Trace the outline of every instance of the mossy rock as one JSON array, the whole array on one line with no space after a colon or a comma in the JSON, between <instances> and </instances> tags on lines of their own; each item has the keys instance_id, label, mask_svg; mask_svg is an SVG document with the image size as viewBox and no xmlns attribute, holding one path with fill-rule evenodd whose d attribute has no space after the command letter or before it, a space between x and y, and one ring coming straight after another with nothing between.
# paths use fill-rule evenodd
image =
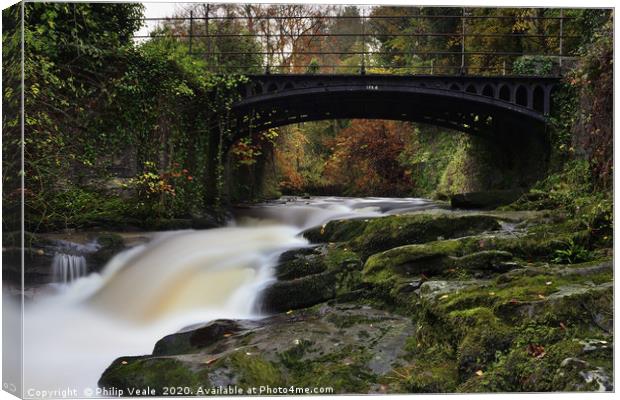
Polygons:
<instances>
[{"instance_id":1,"label":"mossy rock","mask_svg":"<svg viewBox=\"0 0 620 400\"><path fill-rule=\"evenodd\" d=\"M512 253L506 251L496 250L485 250L454 259L454 265L461 268L469 270L491 271L498 272L505 272L511 269L512 265L507 264L513 257Z\"/></svg>"},{"instance_id":2,"label":"mossy rock","mask_svg":"<svg viewBox=\"0 0 620 400\"><path fill-rule=\"evenodd\" d=\"M471 192L456 194L450 196L450 203L452 208L479 209L492 209L503 205L507 205L515 201L520 198L523 192L522 190L496 190L492 191Z\"/></svg>"},{"instance_id":3,"label":"mossy rock","mask_svg":"<svg viewBox=\"0 0 620 400\"><path fill-rule=\"evenodd\" d=\"M486 370L488 365L495 361L497 352L503 352L509 348L515 335L510 328L498 322L488 323L489 320L482 320L485 322L474 325L466 334L459 344L457 351L457 361L460 379L468 378L474 375L477 371Z\"/></svg>"},{"instance_id":4,"label":"mossy rock","mask_svg":"<svg viewBox=\"0 0 620 400\"><path fill-rule=\"evenodd\" d=\"M571 284L558 286L557 290L543 299L528 301L506 302L496 305L496 314L507 320L513 321L525 317L557 326L561 323L567 326L591 326L606 332L612 332L613 318L610 311L613 307L613 283L609 282L598 285L585 285Z\"/></svg>"},{"instance_id":5,"label":"mossy rock","mask_svg":"<svg viewBox=\"0 0 620 400\"><path fill-rule=\"evenodd\" d=\"M607 351L606 361L597 360L593 363L584 360L583 347L578 341L569 338L544 347L537 347L538 351L533 353L530 346L515 346L506 354L501 356L495 364L490 366L488 370L484 370L481 376L474 375L459 386L458 392L532 392L613 390L613 385L609 376L610 370L600 366L602 362L610 366L613 355L612 351Z\"/></svg>"},{"instance_id":6,"label":"mossy rock","mask_svg":"<svg viewBox=\"0 0 620 400\"><path fill-rule=\"evenodd\" d=\"M357 251L364 260L373 254L393 248L409 244L417 244L478 234L487 231L499 230L500 226L495 217L483 215L458 215L454 216L449 214L419 214L417 215L405 215L384 217L370 220L363 233L354 239L351 243L353 249Z\"/></svg>"},{"instance_id":7,"label":"mossy rock","mask_svg":"<svg viewBox=\"0 0 620 400\"><path fill-rule=\"evenodd\" d=\"M161 339L156 343L152 354L155 356L166 356L183 354L187 354L202 350L216 343L224 338L242 331L243 327L239 322L230 320L215 320L202 327L183 332L172 334Z\"/></svg>"},{"instance_id":8,"label":"mossy rock","mask_svg":"<svg viewBox=\"0 0 620 400\"><path fill-rule=\"evenodd\" d=\"M336 295L339 296L347 295L359 289L362 282L362 263L359 256L344 244L331 244L327 246L324 258L327 270L333 273L336 286Z\"/></svg>"},{"instance_id":9,"label":"mossy rock","mask_svg":"<svg viewBox=\"0 0 620 400\"><path fill-rule=\"evenodd\" d=\"M460 248L460 243L455 240L445 240L422 244L415 244L398 247L373 255L366 261L363 271L363 277L365 281L377 283L384 281L390 281L396 278L402 278L409 279L424 274L428 276L436 275L452 267L453 263L450 255L457 253Z\"/></svg>"},{"instance_id":10,"label":"mossy rock","mask_svg":"<svg viewBox=\"0 0 620 400\"><path fill-rule=\"evenodd\" d=\"M583 231L567 230L555 230L547 226L547 228L537 228L536 230L525 233L514 234L504 233L475 235L458 239L460 246L459 255L465 255L481 251L496 250L511 253L514 257L528 262L539 261L545 261L550 262L555 258L556 251L565 249L568 243L572 242L576 244L583 245L587 240L587 232Z\"/></svg>"},{"instance_id":11,"label":"mossy rock","mask_svg":"<svg viewBox=\"0 0 620 400\"><path fill-rule=\"evenodd\" d=\"M123 390L125 395L129 395L129 390L152 388L157 396L164 396L164 387L172 387L179 386L186 387L210 386L208 375L206 371L192 367L188 364L176 359L159 357L121 357L113 362L104 372L98 383L99 387L108 389L113 388Z\"/></svg>"},{"instance_id":12,"label":"mossy rock","mask_svg":"<svg viewBox=\"0 0 620 400\"><path fill-rule=\"evenodd\" d=\"M254 326L242 326L249 321L220 321L216 324L178 333L164 340L166 346L156 346L160 355L137 357L125 357L115 361L104 373L100 381L101 386L121 388L141 386L151 382L156 377L160 379L159 386L167 386L172 384L191 385L199 379L206 386L261 386L332 387L335 393L367 393L376 382L385 377L396 367L404 363L402 347L413 328L411 318L356 304L323 304L310 308L277 315L251 322ZM230 323L244 327L241 331L229 333ZM197 334L202 337L201 344L187 345ZM179 383L177 377L190 374L186 383ZM169 376L160 366L176 370Z\"/></svg>"},{"instance_id":13,"label":"mossy rock","mask_svg":"<svg viewBox=\"0 0 620 400\"><path fill-rule=\"evenodd\" d=\"M279 259L278 263L275 268L275 277L279 280L290 280L304 277L310 275L324 272L327 268L321 248L303 248L288 251L282 254Z\"/></svg>"},{"instance_id":14,"label":"mossy rock","mask_svg":"<svg viewBox=\"0 0 620 400\"><path fill-rule=\"evenodd\" d=\"M125 243L123 237L114 233L100 233L96 239L99 246L98 250L86 256L89 267L92 271L97 271L107 264L110 259L125 249Z\"/></svg>"},{"instance_id":15,"label":"mossy rock","mask_svg":"<svg viewBox=\"0 0 620 400\"><path fill-rule=\"evenodd\" d=\"M495 216L475 214L465 214L455 215L447 213L422 213L407 215L396 215L370 219L346 220L332 221L323 226L305 232L304 236L314 243L323 242L340 242L349 241L351 248L361 256L364 260L373 254L403 245L424 243L441 239L447 239L461 237L499 229L500 226Z\"/></svg>"},{"instance_id":16,"label":"mossy rock","mask_svg":"<svg viewBox=\"0 0 620 400\"><path fill-rule=\"evenodd\" d=\"M564 271L566 268L552 268L542 269L534 267L531 275L526 272L530 268L525 266L518 275L511 271L492 280L487 280L482 283L448 295L436 305L447 312L483 306L488 307L493 307L497 315L507 318L518 319L526 316L530 318L553 304L567 304L580 298L593 297L607 293L612 284L612 276L610 271L606 270L588 275L573 274L563 275L557 271ZM557 312L561 314L564 310L561 305ZM514 276L507 280L504 275Z\"/></svg>"},{"instance_id":17,"label":"mossy rock","mask_svg":"<svg viewBox=\"0 0 620 400\"><path fill-rule=\"evenodd\" d=\"M233 378L229 384L241 385L244 387L257 387L264 386L277 387L288 386L278 367L273 363L264 359L260 354L252 351L254 349L250 348L235 352L217 361L213 366L213 368L223 369L228 371Z\"/></svg>"},{"instance_id":18,"label":"mossy rock","mask_svg":"<svg viewBox=\"0 0 620 400\"><path fill-rule=\"evenodd\" d=\"M396 370L395 379L402 379L400 386L408 393L449 393L453 392L458 384L458 376L455 364L451 361L435 361L431 362L422 360L418 361L409 368L405 368L401 371ZM406 377L402 380L403 375Z\"/></svg>"},{"instance_id":19,"label":"mossy rock","mask_svg":"<svg viewBox=\"0 0 620 400\"><path fill-rule=\"evenodd\" d=\"M302 235L312 243L341 242L349 241L362 234L369 221L368 219L346 219L344 220L339 220L331 221L322 226L311 228L303 232Z\"/></svg>"},{"instance_id":20,"label":"mossy rock","mask_svg":"<svg viewBox=\"0 0 620 400\"><path fill-rule=\"evenodd\" d=\"M336 296L336 283L333 272L327 272L306 276L301 278L284 281L278 281L264 290L261 295L260 306L261 310L268 312L284 312L290 310L308 307L333 298Z\"/></svg>"}]
</instances>

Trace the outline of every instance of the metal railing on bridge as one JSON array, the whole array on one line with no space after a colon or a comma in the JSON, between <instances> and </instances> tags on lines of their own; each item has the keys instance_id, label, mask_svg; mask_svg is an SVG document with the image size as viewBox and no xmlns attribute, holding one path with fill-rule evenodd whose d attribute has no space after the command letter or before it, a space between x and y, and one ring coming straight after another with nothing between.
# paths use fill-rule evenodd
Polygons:
<instances>
[{"instance_id":1,"label":"metal railing on bridge","mask_svg":"<svg viewBox=\"0 0 620 400\"><path fill-rule=\"evenodd\" d=\"M359 15L288 15L256 14L240 15L212 8L213 4L188 9L183 16L141 19L146 23L157 23L157 27L148 34L133 36L137 40L179 40L186 46L188 54L204 60L206 67L215 72L264 73L367 73L461 75L560 75L567 65L572 65L576 59L576 50L581 39L574 29L565 28L576 20L561 9L552 10L556 15L479 15L471 11L481 9L450 8L451 14L414 14L378 15L361 8ZM452 31L424 31L425 21L441 22L450 26ZM481 32L481 21L496 21L496 29ZM341 21L353 22L351 30L333 29ZM399 24L408 21L411 31L401 30ZM286 31L284 24L297 27L298 32ZM402 7L403 12L412 13L413 7ZM518 24L531 26L518 30L513 28ZM392 42L400 42L400 48L389 47ZM391 30L382 33L381 28Z\"/></svg>"}]
</instances>

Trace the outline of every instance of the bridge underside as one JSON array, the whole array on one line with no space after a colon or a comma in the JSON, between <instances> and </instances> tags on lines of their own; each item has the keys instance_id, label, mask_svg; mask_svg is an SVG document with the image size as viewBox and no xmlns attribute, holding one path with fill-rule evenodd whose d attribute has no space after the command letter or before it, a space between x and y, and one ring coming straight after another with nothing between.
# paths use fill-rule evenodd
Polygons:
<instances>
[{"instance_id":1,"label":"bridge underside","mask_svg":"<svg viewBox=\"0 0 620 400\"><path fill-rule=\"evenodd\" d=\"M437 94L432 91L388 90L375 91L364 88L330 88L330 90L315 89L289 92L277 95L272 94L254 96L237 104L233 109L237 117L238 135L243 136L251 132L302 122L331 119L351 119L355 118L399 120L430 124L492 139L498 139L503 136L526 130L532 133L536 132L540 133L544 130L545 120L542 115L502 104L494 99L477 97L476 101L471 100L472 95L461 93Z\"/></svg>"}]
</instances>

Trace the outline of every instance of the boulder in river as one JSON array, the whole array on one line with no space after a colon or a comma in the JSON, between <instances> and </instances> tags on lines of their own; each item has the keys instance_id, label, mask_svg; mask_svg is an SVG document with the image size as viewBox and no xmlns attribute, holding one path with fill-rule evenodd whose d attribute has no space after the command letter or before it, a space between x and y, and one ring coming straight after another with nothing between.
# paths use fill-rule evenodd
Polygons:
<instances>
[{"instance_id":1,"label":"boulder in river","mask_svg":"<svg viewBox=\"0 0 620 400\"><path fill-rule=\"evenodd\" d=\"M470 192L466 193L454 194L450 196L450 203L453 208L476 209L491 209L512 203L517 200L522 196L523 192L522 190L494 190L490 191Z\"/></svg>"},{"instance_id":2,"label":"boulder in river","mask_svg":"<svg viewBox=\"0 0 620 400\"><path fill-rule=\"evenodd\" d=\"M425 213L420 212L412 214L394 215L371 219L343 220L332 221L321 227L314 228L304 232L304 236L312 242L322 242L349 241L353 250L357 251L364 260L373 254L399 246L434 241L442 238L447 239L460 237L500 229L500 225L496 216L483 214L465 213L431 212Z\"/></svg>"},{"instance_id":3,"label":"boulder in river","mask_svg":"<svg viewBox=\"0 0 620 400\"><path fill-rule=\"evenodd\" d=\"M260 302L260 309L265 312L282 312L311 306L334 298L339 295L348 293L357 288L361 280L361 261L358 255L346 247L332 244L308 248L295 249L282 254L275 269L275 275L278 280L263 291Z\"/></svg>"},{"instance_id":4,"label":"boulder in river","mask_svg":"<svg viewBox=\"0 0 620 400\"><path fill-rule=\"evenodd\" d=\"M153 387L160 396L163 388L176 385L210 388L236 386L245 390L249 387L289 387L293 385L303 388L332 388L333 393L366 393L380 390L380 376L388 379L393 369L406 362L405 344L414 327L410 318L365 306L350 304L322 305L253 322L251 326L243 321L216 321L204 327L171 335L165 339L166 347L159 342L153 355L119 358L108 367L99 381L99 387L123 389ZM202 335L201 331L208 331L208 338L199 345L191 345L191 338ZM159 350L168 349L163 353Z\"/></svg>"}]
</instances>

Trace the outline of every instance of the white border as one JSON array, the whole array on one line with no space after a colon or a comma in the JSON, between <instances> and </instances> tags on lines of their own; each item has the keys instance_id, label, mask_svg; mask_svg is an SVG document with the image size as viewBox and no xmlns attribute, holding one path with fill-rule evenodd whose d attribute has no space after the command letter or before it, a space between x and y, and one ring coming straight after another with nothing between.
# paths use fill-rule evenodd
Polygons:
<instances>
[{"instance_id":1,"label":"white border","mask_svg":"<svg viewBox=\"0 0 620 400\"><path fill-rule=\"evenodd\" d=\"M318 1L314 0L300 1L266 0L244 1L237 0L219 1L154 1L141 2L143 3L242 3L285 4L295 3L318 4L380 5L427 6L453 6L484 7L552 7L575 8L615 8L615 1L609 1L593 0L589 2L572 0L565 1L507 0L500 1L484 0L467 1L463 0L452 0L448 2L441 2L429 0L418 0L414 1L402 0L376 0L372 1L330 0ZM615 397L615 393L559 393L541 394L511 393L509 394L465 394L431 395L412 394L408 395L389 395L390 398L425 399L455 398L464 400L493 398L498 397L505 399L548 399L559 400L582 399L606 399ZM618 52L618 40L617 17L614 21L614 76L618 76L618 67L615 57ZM614 139L618 124L617 112L615 99L618 87L618 79L614 79ZM0 0L3 9L18 2L13 0ZM0 391L0 400L16 398L5 391ZM617 217L619 208L617 201L616 193L614 191L614 213ZM614 189L618 184L620 179L614 169ZM618 252L619 246L614 234L614 254ZM615 284L614 287L614 299L615 309L618 309L618 299L615 295ZM618 152L618 142L614 140L614 157ZM618 333L618 318L614 320L614 331ZM616 346L614 354L614 367L619 352ZM359 399L367 396L354 395L345 397ZM327 398L324 396L304 396L304 398ZM112 0L98 0L93 2L121 2ZM616 378L618 372L614 371L614 388L616 385ZM283 399L283 397L266 397L270 399ZM220 398L233 399L237 397L217 397ZM139 2L141 1L125 1L129 2ZM614 280L616 274L614 268Z\"/></svg>"}]
</instances>

